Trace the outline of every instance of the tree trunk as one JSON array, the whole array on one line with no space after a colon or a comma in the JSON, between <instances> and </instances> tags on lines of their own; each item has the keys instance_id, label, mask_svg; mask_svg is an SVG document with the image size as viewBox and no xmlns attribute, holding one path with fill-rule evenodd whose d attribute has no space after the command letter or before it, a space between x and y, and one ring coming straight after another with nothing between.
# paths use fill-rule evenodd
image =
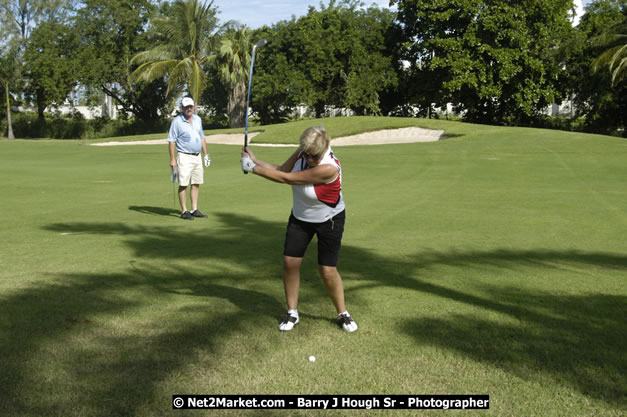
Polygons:
<instances>
[{"instance_id":1,"label":"tree trunk","mask_svg":"<svg viewBox=\"0 0 627 417\"><path fill-rule=\"evenodd\" d=\"M244 127L245 123L246 111L246 85L245 81L239 81L229 94L229 98L227 108L229 115L229 125L231 128L238 127Z\"/></svg>"},{"instance_id":2,"label":"tree trunk","mask_svg":"<svg viewBox=\"0 0 627 417\"><path fill-rule=\"evenodd\" d=\"M46 105L44 96L43 88L38 88L36 92L36 100L37 106L38 120L41 125L45 124L45 111Z\"/></svg>"},{"instance_id":3,"label":"tree trunk","mask_svg":"<svg viewBox=\"0 0 627 417\"><path fill-rule=\"evenodd\" d=\"M7 137L10 141L11 140L15 139L13 132L12 126L11 115L10 103L9 88L8 82L5 82L6 99L7 111L7 116L8 132Z\"/></svg>"},{"instance_id":4,"label":"tree trunk","mask_svg":"<svg viewBox=\"0 0 627 417\"><path fill-rule=\"evenodd\" d=\"M324 102L316 102L314 106L315 116L317 118L322 118L325 114L325 106Z\"/></svg>"}]
</instances>

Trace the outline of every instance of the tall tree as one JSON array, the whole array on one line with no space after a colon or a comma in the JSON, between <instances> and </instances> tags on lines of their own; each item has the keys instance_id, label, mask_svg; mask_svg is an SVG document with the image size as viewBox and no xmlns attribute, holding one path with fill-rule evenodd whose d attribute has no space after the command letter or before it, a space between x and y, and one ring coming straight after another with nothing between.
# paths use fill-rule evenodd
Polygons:
<instances>
[{"instance_id":1,"label":"tall tree","mask_svg":"<svg viewBox=\"0 0 627 417\"><path fill-rule=\"evenodd\" d=\"M290 48L291 37L286 34L291 32L294 22L283 21L276 24L273 29L265 28L258 33L259 37L269 40L269 44L264 47L264 51L257 56L255 66L255 80L254 91L251 96L251 107L258 116L262 124L268 124L285 122L296 107L303 102L302 92L308 88L309 81L305 77L290 61L295 59L293 54L297 53L297 47Z\"/></svg>"},{"instance_id":2,"label":"tall tree","mask_svg":"<svg viewBox=\"0 0 627 417\"><path fill-rule=\"evenodd\" d=\"M260 114L272 111L276 118L283 117L286 106L302 104L314 109L317 118L324 115L328 107L347 107L359 114L380 114L380 94L395 85L397 80L391 57L386 49L385 36L394 19L393 12L371 8L364 10L360 2L354 0L330 1L326 8L322 3L319 11L311 6L306 16L277 24L272 30L268 31L270 43L260 60L258 94L252 101L255 108L259 107ZM271 98L272 102L258 104Z\"/></svg>"},{"instance_id":3,"label":"tall tree","mask_svg":"<svg viewBox=\"0 0 627 417\"><path fill-rule=\"evenodd\" d=\"M2 10L2 24L13 28L13 31L18 35L20 39L24 40L28 38L32 29L36 26L39 16L42 12L43 5L43 1L39 0L0 0L0 10Z\"/></svg>"},{"instance_id":4,"label":"tall tree","mask_svg":"<svg viewBox=\"0 0 627 417\"><path fill-rule=\"evenodd\" d=\"M33 30L41 23L66 23L70 15L75 0L0 0L0 46L4 52L0 53L3 64L0 70L2 80L5 85L5 91L7 103L7 115L9 123L9 136L13 135L10 119L11 114L9 102L12 90L14 97L21 97L21 87L24 83L22 78L25 72L23 68L25 48Z\"/></svg>"},{"instance_id":5,"label":"tall tree","mask_svg":"<svg viewBox=\"0 0 627 417\"><path fill-rule=\"evenodd\" d=\"M15 137L13 132L11 114L11 85L18 77L19 68L18 67L16 55L18 54L16 46L8 46L0 53L0 80L4 91L4 95L3 99L6 105L7 129L7 139L14 139Z\"/></svg>"},{"instance_id":6,"label":"tall tree","mask_svg":"<svg viewBox=\"0 0 627 417\"><path fill-rule=\"evenodd\" d=\"M351 23L351 35L352 50L350 54L343 105L359 114L381 114L381 96L394 90L398 81L397 69L393 62L393 51L389 48L388 41L389 32L393 30L395 15L388 10L371 7L366 10L360 9L346 15L347 21Z\"/></svg>"},{"instance_id":7,"label":"tall tree","mask_svg":"<svg viewBox=\"0 0 627 417\"><path fill-rule=\"evenodd\" d=\"M555 81L564 69L557 53L562 42L572 30L570 19L572 0L530 0L513 2L506 0L391 0L391 4L396 5L399 11L399 21L407 49L406 59L410 63L413 80L417 88L415 100L428 107L433 102L441 104L452 101L471 121L500 124L507 123L525 124L537 117L547 105L560 98L563 93Z\"/></svg>"},{"instance_id":8,"label":"tall tree","mask_svg":"<svg viewBox=\"0 0 627 417\"><path fill-rule=\"evenodd\" d=\"M229 93L228 98L227 110L229 117L229 123L230 127L243 127L245 122L246 89L246 83L250 69L252 42L251 44L252 33L246 26L235 26L228 29L222 38L219 50L217 54L210 56L209 62L214 65L218 70L220 80Z\"/></svg>"},{"instance_id":9,"label":"tall tree","mask_svg":"<svg viewBox=\"0 0 627 417\"><path fill-rule=\"evenodd\" d=\"M81 63L80 79L82 85L99 90L116 101L123 109L122 115L131 114L138 119L151 123L159 119L161 114L168 112L168 104L163 80L157 80L153 83L138 85L131 74L136 67L131 63L132 56L137 52L146 48L149 41L146 31L149 21L155 11L155 7L150 0L82 0L75 19L75 25L80 35L81 44L77 60Z\"/></svg>"},{"instance_id":10,"label":"tall tree","mask_svg":"<svg viewBox=\"0 0 627 417\"><path fill-rule=\"evenodd\" d=\"M379 91L396 82L396 74L392 67L390 58L383 55L383 32L386 24L392 25L392 13L364 11L359 1L347 0L338 2L331 0L326 8L321 4L320 12L310 8L308 15L298 20L295 33L305 59L295 64L310 82L303 90L305 103L313 107L318 118L324 114L326 106L348 107L360 114L379 114Z\"/></svg>"},{"instance_id":11,"label":"tall tree","mask_svg":"<svg viewBox=\"0 0 627 417\"><path fill-rule=\"evenodd\" d=\"M62 104L77 83L75 56L78 44L78 39L74 30L69 26L57 23L43 22L33 30L26 45L24 57L25 67L24 75L27 81L26 92L33 97L37 107L38 119L41 125L45 124L44 110L51 104Z\"/></svg>"},{"instance_id":12,"label":"tall tree","mask_svg":"<svg viewBox=\"0 0 627 417\"><path fill-rule=\"evenodd\" d=\"M610 28L620 23L627 14L627 3L623 0L592 0L586 7L586 12L582 17L578 26L576 36L567 47L567 54L566 67L568 74L567 82L574 96L575 107L577 117L582 117L584 130L590 132L627 136L625 128L627 124L627 83L617 78L612 87L612 74L606 70L594 71L594 62L605 50L604 46L595 40Z\"/></svg>"},{"instance_id":13,"label":"tall tree","mask_svg":"<svg viewBox=\"0 0 627 417\"><path fill-rule=\"evenodd\" d=\"M167 76L168 94L179 93L186 89L197 104L205 84L205 69L210 56L214 52L217 41L216 33L218 28L215 8L213 8L213 1L204 4L198 0L178 0L172 7L167 16L154 20L153 24L155 32L160 40L158 45L150 49L139 52L133 56L132 63L139 65L132 75L138 80L146 82L162 78Z\"/></svg>"}]
</instances>

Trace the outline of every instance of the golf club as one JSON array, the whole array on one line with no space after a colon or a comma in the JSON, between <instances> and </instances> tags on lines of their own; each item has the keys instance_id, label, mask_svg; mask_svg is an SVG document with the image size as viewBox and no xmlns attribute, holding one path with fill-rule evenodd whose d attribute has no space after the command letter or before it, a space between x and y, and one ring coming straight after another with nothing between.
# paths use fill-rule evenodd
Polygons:
<instances>
[{"instance_id":1,"label":"golf club","mask_svg":"<svg viewBox=\"0 0 627 417\"><path fill-rule=\"evenodd\" d=\"M173 208L175 209L177 208L176 203L176 184L178 180L178 168L176 169L171 167L170 178L171 178L173 193Z\"/></svg>"},{"instance_id":2,"label":"golf club","mask_svg":"<svg viewBox=\"0 0 627 417\"><path fill-rule=\"evenodd\" d=\"M246 148L248 144L248 125L249 109L252 79L254 65L256 49L263 46L267 44L267 40L261 39L253 46L249 76L247 98L246 102L245 125L245 129L244 148ZM248 174L245 170L243 174Z\"/></svg>"}]
</instances>

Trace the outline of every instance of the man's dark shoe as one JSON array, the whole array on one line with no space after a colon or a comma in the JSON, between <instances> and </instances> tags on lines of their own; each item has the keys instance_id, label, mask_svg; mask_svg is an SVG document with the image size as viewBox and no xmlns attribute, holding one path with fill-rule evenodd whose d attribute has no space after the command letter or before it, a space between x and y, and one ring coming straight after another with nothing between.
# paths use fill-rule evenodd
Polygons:
<instances>
[{"instance_id":1,"label":"man's dark shoe","mask_svg":"<svg viewBox=\"0 0 627 417\"><path fill-rule=\"evenodd\" d=\"M192 217L205 218L209 217L198 210L195 210L191 212Z\"/></svg>"},{"instance_id":2,"label":"man's dark shoe","mask_svg":"<svg viewBox=\"0 0 627 417\"><path fill-rule=\"evenodd\" d=\"M194 220L194 218L190 212L189 211L185 211L181 214L181 218L185 220Z\"/></svg>"}]
</instances>

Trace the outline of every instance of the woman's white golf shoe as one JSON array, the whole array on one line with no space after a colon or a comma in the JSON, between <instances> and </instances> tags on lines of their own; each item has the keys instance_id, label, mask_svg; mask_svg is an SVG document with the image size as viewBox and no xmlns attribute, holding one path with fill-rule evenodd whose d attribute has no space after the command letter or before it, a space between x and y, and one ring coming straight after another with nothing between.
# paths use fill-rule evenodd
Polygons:
<instances>
[{"instance_id":1,"label":"woman's white golf shoe","mask_svg":"<svg viewBox=\"0 0 627 417\"><path fill-rule=\"evenodd\" d=\"M293 315L288 312L285 315L282 319L278 327L280 331L289 331L293 329L295 325L299 324L299 318L297 315Z\"/></svg>"},{"instance_id":2,"label":"woman's white golf shoe","mask_svg":"<svg viewBox=\"0 0 627 417\"><path fill-rule=\"evenodd\" d=\"M351 314L345 313L343 313L339 315L338 316L337 322L339 326L340 326L346 331L351 333L356 331L358 328L357 324L355 322L350 315Z\"/></svg>"}]
</instances>

